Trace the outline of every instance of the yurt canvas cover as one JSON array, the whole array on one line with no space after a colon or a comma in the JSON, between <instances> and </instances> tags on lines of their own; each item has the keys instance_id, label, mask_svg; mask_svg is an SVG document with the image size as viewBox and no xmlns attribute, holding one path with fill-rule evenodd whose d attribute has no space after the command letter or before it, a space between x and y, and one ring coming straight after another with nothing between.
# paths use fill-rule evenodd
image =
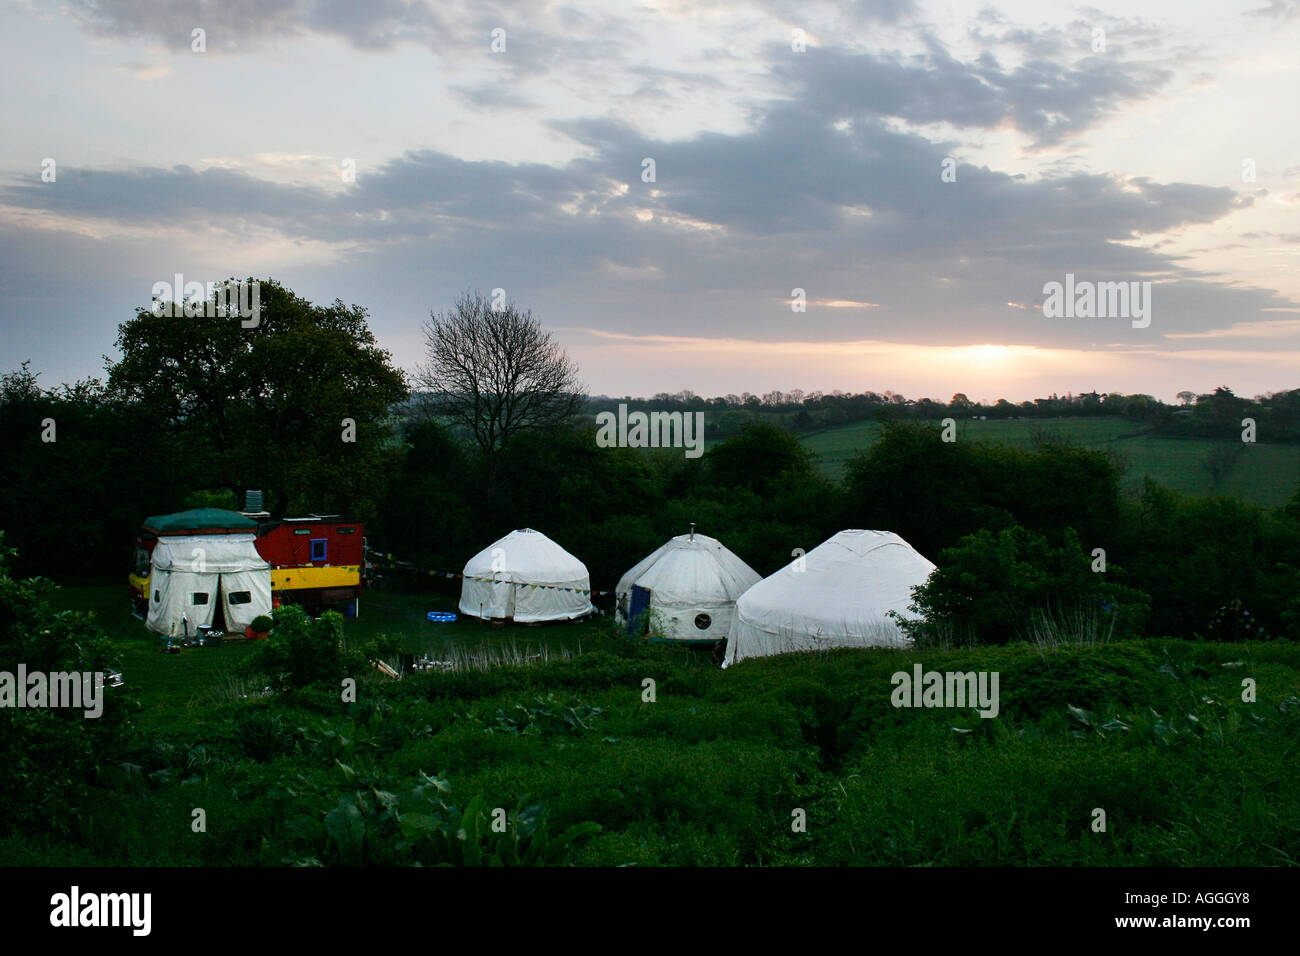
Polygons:
<instances>
[{"instance_id":1,"label":"yurt canvas cover","mask_svg":"<svg viewBox=\"0 0 1300 956\"><path fill-rule=\"evenodd\" d=\"M869 530L843 530L805 555L802 562L794 562L750 588L738 601L735 620L728 638L726 665L748 657L836 647L905 646L909 643L887 611L907 612L913 587L925 583L935 566L895 533Z\"/></svg>"},{"instance_id":2,"label":"yurt canvas cover","mask_svg":"<svg viewBox=\"0 0 1300 956\"><path fill-rule=\"evenodd\" d=\"M270 565L256 552L254 535L250 533L220 535L171 536L159 538L151 557L150 594L147 627L161 634L182 637L185 633L194 634L199 626L212 625L219 600L227 631L241 631L258 615L272 613Z\"/></svg>"},{"instance_id":3,"label":"yurt canvas cover","mask_svg":"<svg viewBox=\"0 0 1300 956\"><path fill-rule=\"evenodd\" d=\"M623 575L616 589L618 620L624 627L635 628L643 614L649 613L653 628L651 638L688 642L715 642L727 637L734 616L736 599L760 580L760 575L717 540L701 534L675 536Z\"/></svg>"},{"instance_id":4,"label":"yurt canvas cover","mask_svg":"<svg viewBox=\"0 0 1300 956\"><path fill-rule=\"evenodd\" d=\"M490 619L511 619L523 623L573 619L595 612L590 600L590 577L584 564L542 533L528 528L512 532L483 550L465 565L459 609L463 614Z\"/></svg>"}]
</instances>

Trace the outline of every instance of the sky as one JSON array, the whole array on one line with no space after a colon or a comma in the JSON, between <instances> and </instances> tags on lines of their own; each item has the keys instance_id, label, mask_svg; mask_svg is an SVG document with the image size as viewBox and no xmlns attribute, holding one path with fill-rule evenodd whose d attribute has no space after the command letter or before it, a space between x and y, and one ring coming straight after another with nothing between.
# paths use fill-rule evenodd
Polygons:
<instances>
[{"instance_id":1,"label":"sky","mask_svg":"<svg viewBox=\"0 0 1300 956\"><path fill-rule=\"evenodd\" d=\"M1300 0L1136 0L1104 8L1055 3L783 0L593 3L388 0L0 0L0 372L29 360L45 386L102 374L120 323L148 304L157 281L272 277L313 302L360 304L398 367L413 371L423 358L422 324L467 290L496 290L537 317L574 359L593 395L868 390L947 400L956 391L986 402L1090 391L1174 395L1225 385L1248 397L1300 386ZM1045 315L1049 283L1125 283L1149 290L1149 324L1121 315Z\"/></svg>"}]
</instances>

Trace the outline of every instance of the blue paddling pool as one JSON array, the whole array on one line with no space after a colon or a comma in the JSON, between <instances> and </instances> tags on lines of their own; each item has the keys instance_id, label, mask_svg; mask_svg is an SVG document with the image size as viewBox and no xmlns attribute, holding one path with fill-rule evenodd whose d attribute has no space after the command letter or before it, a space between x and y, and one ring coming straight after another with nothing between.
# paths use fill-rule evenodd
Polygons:
<instances>
[{"instance_id":1,"label":"blue paddling pool","mask_svg":"<svg viewBox=\"0 0 1300 956\"><path fill-rule=\"evenodd\" d=\"M457 615L453 612L435 611L427 612L427 620L431 622L452 622L457 619Z\"/></svg>"}]
</instances>

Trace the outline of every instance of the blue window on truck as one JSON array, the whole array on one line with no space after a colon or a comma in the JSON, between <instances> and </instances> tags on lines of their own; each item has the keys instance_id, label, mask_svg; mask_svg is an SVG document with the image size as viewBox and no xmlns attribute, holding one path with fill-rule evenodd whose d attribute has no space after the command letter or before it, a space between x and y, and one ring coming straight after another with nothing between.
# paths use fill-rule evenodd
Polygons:
<instances>
[{"instance_id":1,"label":"blue window on truck","mask_svg":"<svg viewBox=\"0 0 1300 956\"><path fill-rule=\"evenodd\" d=\"M310 541L311 551L311 556L310 560L314 562L327 560L327 543L328 539L313 539Z\"/></svg>"}]
</instances>

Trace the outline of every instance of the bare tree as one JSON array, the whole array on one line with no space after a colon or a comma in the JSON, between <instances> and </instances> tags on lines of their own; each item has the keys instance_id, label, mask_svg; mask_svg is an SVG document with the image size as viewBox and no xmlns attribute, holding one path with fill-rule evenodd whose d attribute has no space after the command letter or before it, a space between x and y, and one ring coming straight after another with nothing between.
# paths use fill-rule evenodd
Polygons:
<instances>
[{"instance_id":1,"label":"bare tree","mask_svg":"<svg viewBox=\"0 0 1300 956\"><path fill-rule=\"evenodd\" d=\"M416 371L416 383L429 394L436 412L467 428L490 463L519 431L557 424L571 418L582 406L585 390L578 378L578 369L529 311L521 313L513 303L491 302L477 291L460 295L451 311L441 315L433 313L423 327L426 338L426 362Z\"/></svg>"}]
</instances>

